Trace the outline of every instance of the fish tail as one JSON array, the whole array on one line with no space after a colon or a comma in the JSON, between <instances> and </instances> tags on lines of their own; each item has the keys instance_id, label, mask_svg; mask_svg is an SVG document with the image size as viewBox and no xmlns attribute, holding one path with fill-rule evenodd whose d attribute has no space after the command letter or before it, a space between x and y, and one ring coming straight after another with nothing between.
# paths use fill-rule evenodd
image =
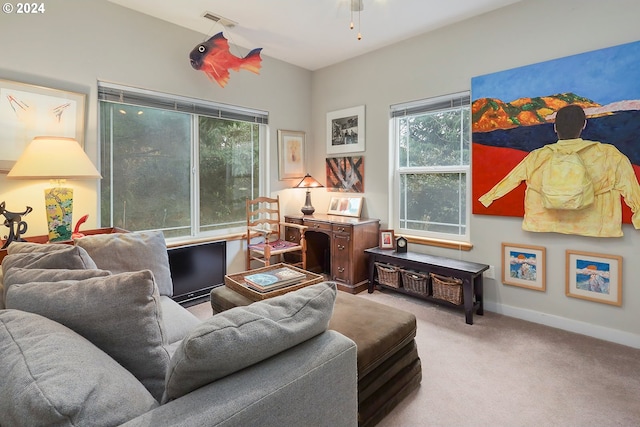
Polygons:
<instances>
[{"instance_id":1,"label":"fish tail","mask_svg":"<svg viewBox=\"0 0 640 427\"><path fill-rule=\"evenodd\" d=\"M261 67L261 62L262 60L260 55L262 48L256 48L249 52L243 59L240 68L250 71L258 75Z\"/></svg>"}]
</instances>

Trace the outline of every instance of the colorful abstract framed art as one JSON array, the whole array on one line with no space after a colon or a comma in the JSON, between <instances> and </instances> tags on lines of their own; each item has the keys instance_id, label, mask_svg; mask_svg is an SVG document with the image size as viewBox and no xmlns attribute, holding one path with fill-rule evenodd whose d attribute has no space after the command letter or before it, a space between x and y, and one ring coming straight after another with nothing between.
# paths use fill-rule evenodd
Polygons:
<instances>
[{"instance_id":1,"label":"colorful abstract framed art","mask_svg":"<svg viewBox=\"0 0 640 427\"><path fill-rule=\"evenodd\" d=\"M546 289L546 267L545 263L546 251L545 247L506 243L502 243L502 282L507 285L517 286L525 288L544 292Z\"/></svg>"},{"instance_id":2,"label":"colorful abstract framed art","mask_svg":"<svg viewBox=\"0 0 640 427\"><path fill-rule=\"evenodd\" d=\"M622 306L622 260L621 256L566 250L566 296L617 306Z\"/></svg>"}]
</instances>

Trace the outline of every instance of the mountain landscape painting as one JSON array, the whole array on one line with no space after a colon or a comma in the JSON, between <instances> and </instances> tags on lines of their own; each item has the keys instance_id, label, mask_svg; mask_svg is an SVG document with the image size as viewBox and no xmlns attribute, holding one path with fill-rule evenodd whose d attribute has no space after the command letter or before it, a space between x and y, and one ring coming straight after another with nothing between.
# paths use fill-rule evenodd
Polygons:
<instances>
[{"instance_id":1,"label":"mountain landscape painting","mask_svg":"<svg viewBox=\"0 0 640 427\"><path fill-rule=\"evenodd\" d=\"M556 142L557 136L554 131L555 112L566 105L577 104L584 108L588 122L581 137L586 140L592 140L614 145L632 162L636 177L640 177L640 42L634 42L472 78L472 186L473 214L480 214L523 217L525 183L485 208L478 200L513 169L531 151ZM631 210L623 203L623 222L630 223Z\"/></svg>"}]
</instances>

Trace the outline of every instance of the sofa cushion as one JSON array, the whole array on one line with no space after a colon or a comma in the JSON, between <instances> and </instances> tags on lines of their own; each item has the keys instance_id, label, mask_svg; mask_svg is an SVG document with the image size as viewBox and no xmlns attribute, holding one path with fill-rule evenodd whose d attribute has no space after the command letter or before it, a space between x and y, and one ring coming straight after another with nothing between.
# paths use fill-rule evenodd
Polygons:
<instances>
[{"instance_id":1,"label":"sofa cushion","mask_svg":"<svg viewBox=\"0 0 640 427\"><path fill-rule=\"evenodd\" d=\"M79 270L63 269L48 269L12 267L6 271L3 276L3 281L6 288L16 284L23 284L33 282L56 282L64 280L82 280L90 278L112 275L110 271L97 269L83 269Z\"/></svg>"},{"instance_id":2,"label":"sofa cushion","mask_svg":"<svg viewBox=\"0 0 640 427\"><path fill-rule=\"evenodd\" d=\"M57 243L45 244L29 242L12 242L7 248L7 254L23 253L42 252L53 252L64 249L70 246L67 244Z\"/></svg>"},{"instance_id":3,"label":"sofa cushion","mask_svg":"<svg viewBox=\"0 0 640 427\"><path fill-rule=\"evenodd\" d=\"M76 245L85 249L97 264L98 268L108 270L114 273L129 272L144 270L152 271L159 289L160 295L173 296L173 287L165 239L163 233L159 231L150 231L146 232L101 234L87 236L74 240Z\"/></svg>"},{"instance_id":4,"label":"sofa cushion","mask_svg":"<svg viewBox=\"0 0 640 427\"><path fill-rule=\"evenodd\" d=\"M309 339L325 331L331 317L336 295L336 285L330 281L305 288L243 307L237 307L214 316L195 328L185 338L172 357L166 379L166 388L163 402L175 399L213 381L268 358Z\"/></svg>"},{"instance_id":5,"label":"sofa cushion","mask_svg":"<svg viewBox=\"0 0 640 427\"><path fill-rule=\"evenodd\" d=\"M70 245L63 245L66 247L54 251L26 252L20 252L6 255L2 261L2 267L4 273L11 267L32 268L59 269L96 269L97 267L94 261L84 249ZM39 245L44 247L50 245Z\"/></svg>"},{"instance_id":6,"label":"sofa cushion","mask_svg":"<svg viewBox=\"0 0 640 427\"><path fill-rule=\"evenodd\" d=\"M164 346L166 340L158 291L150 271L145 270L140 272L124 273L82 280L65 280L57 282L33 282L13 285L8 290L6 303L7 307L36 313L63 324L86 338L108 354L133 374L151 393L157 400L161 399L164 388L164 380L170 357Z\"/></svg>"},{"instance_id":7,"label":"sofa cushion","mask_svg":"<svg viewBox=\"0 0 640 427\"><path fill-rule=\"evenodd\" d=\"M167 337L167 342L170 344L174 343L183 339L191 330L202 322L199 318L183 307L168 296L160 296L160 301L162 308L163 317L162 318Z\"/></svg>"},{"instance_id":8,"label":"sofa cushion","mask_svg":"<svg viewBox=\"0 0 640 427\"><path fill-rule=\"evenodd\" d=\"M17 310L1 310L0 316L0 406L2 425L111 426L121 424L158 406L157 402L135 377L102 351L87 340L66 327L42 316Z\"/></svg>"}]
</instances>

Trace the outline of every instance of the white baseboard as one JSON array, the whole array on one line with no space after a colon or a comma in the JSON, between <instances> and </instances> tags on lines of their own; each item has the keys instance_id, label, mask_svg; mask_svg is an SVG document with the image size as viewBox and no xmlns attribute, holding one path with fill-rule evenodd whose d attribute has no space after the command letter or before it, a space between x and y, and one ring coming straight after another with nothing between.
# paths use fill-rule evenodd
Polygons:
<instances>
[{"instance_id":1,"label":"white baseboard","mask_svg":"<svg viewBox=\"0 0 640 427\"><path fill-rule=\"evenodd\" d=\"M491 302L484 302L484 309L493 312L520 319L576 333L608 341L627 346L640 349L640 335L595 325L585 322L570 319L526 309L519 308Z\"/></svg>"}]
</instances>

